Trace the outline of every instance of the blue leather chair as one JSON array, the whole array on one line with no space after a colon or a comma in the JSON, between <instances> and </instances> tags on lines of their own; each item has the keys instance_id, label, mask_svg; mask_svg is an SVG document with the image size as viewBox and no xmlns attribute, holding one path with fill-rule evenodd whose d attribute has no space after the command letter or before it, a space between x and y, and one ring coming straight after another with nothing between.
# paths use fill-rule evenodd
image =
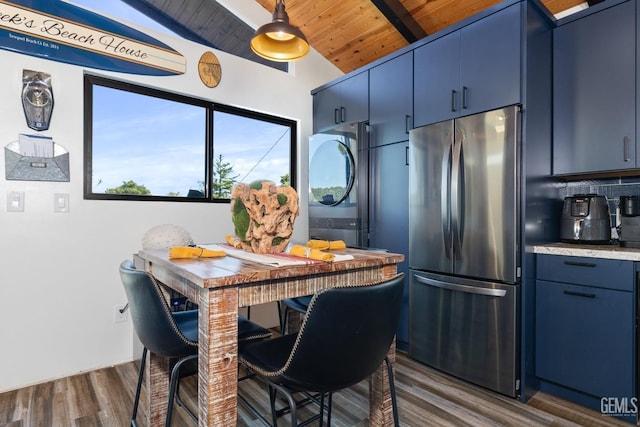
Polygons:
<instances>
[{"instance_id":1,"label":"blue leather chair","mask_svg":"<svg viewBox=\"0 0 640 427\"><path fill-rule=\"evenodd\" d=\"M292 310L304 314L307 310L312 297L312 295L292 298L282 300L278 305L278 309L280 328L281 335L284 335L287 326L289 313ZM376 252L389 252L389 250L377 248L367 248L359 247L356 249L361 249Z\"/></svg>"},{"instance_id":2,"label":"blue leather chair","mask_svg":"<svg viewBox=\"0 0 640 427\"><path fill-rule=\"evenodd\" d=\"M192 361L191 373L197 373L198 341L198 310L172 312L164 297L159 284L151 274L137 269L129 259L120 264L119 272L127 297L133 325L137 335L144 347L140 367L130 426L136 427L136 419L147 354L148 350L156 354L177 360L171 371L169 397L166 421L167 427L171 423L173 404L181 374L181 369L184 364ZM244 318L239 317L238 334L240 344L271 337L270 331ZM194 414L185 407L192 417L196 418Z\"/></svg>"},{"instance_id":3,"label":"blue leather chair","mask_svg":"<svg viewBox=\"0 0 640 427\"><path fill-rule=\"evenodd\" d=\"M305 296L292 298L283 300L279 303L280 305L278 306L279 310L280 324L280 331L283 336L285 334L290 310L293 310L303 314L307 311L310 302L312 298L312 295Z\"/></svg>"},{"instance_id":4,"label":"blue leather chair","mask_svg":"<svg viewBox=\"0 0 640 427\"><path fill-rule=\"evenodd\" d=\"M268 383L273 425L277 425L278 414L283 410L276 408L276 396L278 392L286 398L292 426L297 426L296 407L298 403L292 394L297 392L316 393L320 394L320 414L312 418L323 418L324 402L327 397L327 421L330 426L332 393L351 386L371 376L384 361L387 367L391 393L394 421L398 426L398 417L392 366L387 355L396 333L402 303L404 286L404 274L400 273L392 279L370 285L331 289L318 292L312 298L299 332L245 345L239 351L240 363Z\"/></svg>"}]
</instances>

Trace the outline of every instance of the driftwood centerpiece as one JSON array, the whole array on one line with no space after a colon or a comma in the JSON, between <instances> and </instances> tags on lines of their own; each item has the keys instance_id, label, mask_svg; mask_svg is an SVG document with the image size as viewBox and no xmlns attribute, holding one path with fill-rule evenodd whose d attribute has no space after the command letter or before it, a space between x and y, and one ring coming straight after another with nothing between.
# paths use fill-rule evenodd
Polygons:
<instances>
[{"instance_id":1,"label":"driftwood centerpiece","mask_svg":"<svg viewBox=\"0 0 640 427\"><path fill-rule=\"evenodd\" d=\"M283 253L292 235L294 222L299 213L299 200L295 189L289 186L277 186L271 181L259 180L249 184L239 183L233 189L231 195L231 212L236 235L240 238L244 250L256 253Z\"/></svg>"}]
</instances>

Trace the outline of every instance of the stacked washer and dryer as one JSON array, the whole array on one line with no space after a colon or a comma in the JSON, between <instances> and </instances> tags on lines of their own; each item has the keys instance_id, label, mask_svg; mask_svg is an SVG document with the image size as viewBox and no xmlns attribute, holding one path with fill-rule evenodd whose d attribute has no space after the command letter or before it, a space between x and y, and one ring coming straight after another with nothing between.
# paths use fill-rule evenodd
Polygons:
<instances>
[{"instance_id":1,"label":"stacked washer and dryer","mask_svg":"<svg viewBox=\"0 0 640 427\"><path fill-rule=\"evenodd\" d=\"M368 145L366 125L361 123L354 123L345 125L311 136L309 142L309 233L311 239L332 240L342 240L350 247L368 247L367 180L368 182Z\"/></svg>"}]
</instances>

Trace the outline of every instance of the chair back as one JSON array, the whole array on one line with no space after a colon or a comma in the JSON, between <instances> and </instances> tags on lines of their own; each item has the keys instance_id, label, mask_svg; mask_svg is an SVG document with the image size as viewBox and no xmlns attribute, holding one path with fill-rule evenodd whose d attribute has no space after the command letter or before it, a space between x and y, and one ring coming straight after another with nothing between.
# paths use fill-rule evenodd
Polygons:
<instances>
[{"instance_id":1,"label":"chair back","mask_svg":"<svg viewBox=\"0 0 640 427\"><path fill-rule=\"evenodd\" d=\"M377 284L333 289L318 292L312 299L289 359L280 377L290 387L302 390L323 392L336 391L353 385L371 376L384 361L395 336L399 320L403 295L404 276L402 272L392 279Z\"/></svg>"},{"instance_id":2,"label":"chair back","mask_svg":"<svg viewBox=\"0 0 640 427\"><path fill-rule=\"evenodd\" d=\"M197 352L198 343L187 338L182 334L173 317L169 307L156 280L148 272L137 270L130 260L125 260L119 267L120 276L127 296L132 322L137 335L144 346L153 353L168 357L181 357Z\"/></svg>"}]
</instances>

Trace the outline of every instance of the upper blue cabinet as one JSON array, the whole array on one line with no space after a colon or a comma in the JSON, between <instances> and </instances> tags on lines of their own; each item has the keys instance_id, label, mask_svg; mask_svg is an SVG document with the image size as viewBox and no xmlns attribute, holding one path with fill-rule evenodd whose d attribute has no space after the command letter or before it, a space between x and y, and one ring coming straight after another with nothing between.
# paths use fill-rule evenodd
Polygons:
<instances>
[{"instance_id":1,"label":"upper blue cabinet","mask_svg":"<svg viewBox=\"0 0 640 427\"><path fill-rule=\"evenodd\" d=\"M342 124L346 124L360 122L366 122L369 118L369 104L368 100L369 88L369 74L367 70L331 85L316 92L313 92L313 131L316 133L330 129Z\"/></svg>"},{"instance_id":2,"label":"upper blue cabinet","mask_svg":"<svg viewBox=\"0 0 640 427\"><path fill-rule=\"evenodd\" d=\"M521 102L520 90L521 86L522 4L517 3L434 40L414 50L414 128L445 120L489 110Z\"/></svg>"},{"instance_id":3,"label":"upper blue cabinet","mask_svg":"<svg viewBox=\"0 0 640 427\"><path fill-rule=\"evenodd\" d=\"M370 146L373 147L409 140L409 131L412 126L413 104L413 52L407 52L370 69L369 73L370 85L369 107L370 139Z\"/></svg>"},{"instance_id":4,"label":"upper blue cabinet","mask_svg":"<svg viewBox=\"0 0 640 427\"><path fill-rule=\"evenodd\" d=\"M558 175L585 174L616 171L637 168L636 147L636 1L617 2L603 2L597 12L579 16L564 22L554 30L554 85L553 108L554 115L553 138L553 174ZM604 4L613 6L604 9Z\"/></svg>"}]
</instances>

